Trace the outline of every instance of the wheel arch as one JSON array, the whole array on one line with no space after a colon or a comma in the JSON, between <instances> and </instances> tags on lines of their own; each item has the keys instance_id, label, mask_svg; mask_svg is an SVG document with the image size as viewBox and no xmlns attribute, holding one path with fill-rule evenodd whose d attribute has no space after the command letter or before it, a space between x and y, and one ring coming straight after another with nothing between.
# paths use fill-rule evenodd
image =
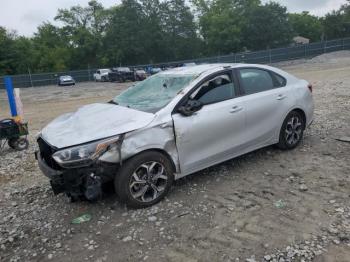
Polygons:
<instances>
[{"instance_id":1,"label":"wheel arch","mask_svg":"<svg viewBox=\"0 0 350 262\"><path fill-rule=\"evenodd\" d=\"M307 119L305 111L300 107L293 107L289 109L285 114L280 125L280 127L278 131L279 132L282 127L283 123L289 114L294 111L300 113L302 115L303 121L306 127L306 123Z\"/></svg>"},{"instance_id":2,"label":"wheel arch","mask_svg":"<svg viewBox=\"0 0 350 262\"><path fill-rule=\"evenodd\" d=\"M142 150L135 154L131 156L124 160L125 161L126 161L134 157L144 153L151 152L156 152L160 153L166 157L170 162L174 173L178 172L177 171L176 165L171 155L165 150L161 148L152 147L154 148L149 148Z\"/></svg>"},{"instance_id":3,"label":"wheel arch","mask_svg":"<svg viewBox=\"0 0 350 262\"><path fill-rule=\"evenodd\" d=\"M290 111L287 115L292 112L294 111L299 113L301 114L304 126L304 129L305 131L307 120L305 111L300 108L294 108L294 109Z\"/></svg>"},{"instance_id":4,"label":"wheel arch","mask_svg":"<svg viewBox=\"0 0 350 262\"><path fill-rule=\"evenodd\" d=\"M282 128L284 122L287 117L291 112L295 111L301 114L303 118L304 124L304 129L305 129L307 124L306 122L307 120L305 111L302 108L298 107L293 107L295 108L290 108L285 114L280 124L278 129L276 129L275 138L277 142L279 139L280 132Z\"/></svg>"}]
</instances>

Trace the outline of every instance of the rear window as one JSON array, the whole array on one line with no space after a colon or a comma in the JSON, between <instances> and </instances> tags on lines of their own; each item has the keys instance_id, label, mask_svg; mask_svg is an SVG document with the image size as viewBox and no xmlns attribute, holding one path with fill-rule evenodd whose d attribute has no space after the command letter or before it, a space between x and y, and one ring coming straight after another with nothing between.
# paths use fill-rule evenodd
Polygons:
<instances>
[{"instance_id":1,"label":"rear window","mask_svg":"<svg viewBox=\"0 0 350 262\"><path fill-rule=\"evenodd\" d=\"M282 87L286 86L287 81L286 80L285 78L275 73L271 72L272 76L273 74L274 80L274 86L277 87Z\"/></svg>"}]
</instances>

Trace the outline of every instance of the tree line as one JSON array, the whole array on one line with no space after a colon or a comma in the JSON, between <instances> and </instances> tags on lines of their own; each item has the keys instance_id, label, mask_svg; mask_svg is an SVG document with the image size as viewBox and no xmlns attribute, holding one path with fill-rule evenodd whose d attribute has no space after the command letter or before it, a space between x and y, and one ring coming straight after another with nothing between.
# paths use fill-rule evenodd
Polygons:
<instances>
[{"instance_id":1,"label":"tree line","mask_svg":"<svg viewBox=\"0 0 350 262\"><path fill-rule=\"evenodd\" d=\"M123 0L120 4L106 9L98 1L94 0L89 2L87 6L74 6L68 9L64 8L58 10L54 19L57 23L46 22L40 25L32 37L19 36L15 31L10 31L0 26L0 75L33 72L49 72L91 68L155 63L227 54L243 51L251 51L286 46L290 44L293 37L298 35L308 38L312 41L328 40L350 36L350 0L338 10L329 13L322 17L313 16L307 12L297 13L288 13L286 7L275 2L263 3L259 0L193 0L189 3L185 0Z\"/></svg>"}]
</instances>

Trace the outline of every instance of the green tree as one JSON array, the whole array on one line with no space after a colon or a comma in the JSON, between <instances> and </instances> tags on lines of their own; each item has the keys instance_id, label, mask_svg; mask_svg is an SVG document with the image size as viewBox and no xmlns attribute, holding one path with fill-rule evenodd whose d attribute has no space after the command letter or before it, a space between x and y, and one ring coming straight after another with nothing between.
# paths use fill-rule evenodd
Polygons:
<instances>
[{"instance_id":1,"label":"green tree","mask_svg":"<svg viewBox=\"0 0 350 262\"><path fill-rule=\"evenodd\" d=\"M326 39L333 39L338 38L349 37L350 35L350 0L348 0L348 3L343 5L339 10L328 13L325 17L323 21L324 31Z\"/></svg>"},{"instance_id":2,"label":"green tree","mask_svg":"<svg viewBox=\"0 0 350 262\"><path fill-rule=\"evenodd\" d=\"M14 36L12 32L12 34L8 32L5 28L1 27L0 28L0 75L3 75L16 73L16 69L14 63L14 58L15 60L14 53L14 39L13 41Z\"/></svg>"},{"instance_id":3,"label":"green tree","mask_svg":"<svg viewBox=\"0 0 350 262\"><path fill-rule=\"evenodd\" d=\"M199 52L200 44L200 40L197 34L197 27L194 21L194 16L191 11L189 6L187 6L185 0L170 0L165 3L162 14L164 27L163 29L165 33L165 41L167 49L167 53L168 59L178 60L181 59L186 59L198 56Z\"/></svg>"},{"instance_id":4,"label":"green tree","mask_svg":"<svg viewBox=\"0 0 350 262\"><path fill-rule=\"evenodd\" d=\"M241 0L218 0L214 1L194 0L193 2L199 14L199 19L200 31L207 47L207 53L212 55L221 54L225 54L242 50L242 41L243 43L242 34L243 34L242 30L246 21L250 9L256 7L260 4L260 0L249 0L245 1Z\"/></svg>"},{"instance_id":5,"label":"green tree","mask_svg":"<svg viewBox=\"0 0 350 262\"><path fill-rule=\"evenodd\" d=\"M244 50L257 50L285 46L290 43L293 36L299 35L309 38L313 41L318 41L323 35L327 39L346 37L350 36L350 0L338 10L330 13L321 18L313 16L306 12L299 14L288 14L286 8L275 2L263 4L258 0L191 0L192 6L188 5L188 0L122 0L121 3L107 9L95 0L91 0L86 7L77 5L67 9L59 9L55 20L59 22L60 27L46 22L40 25L33 37L24 37L0 27L0 74L10 74L27 73L28 69L34 72L40 72L82 69L93 67L143 64L150 63L158 63L192 58L208 55L221 55Z\"/></svg>"},{"instance_id":6,"label":"green tree","mask_svg":"<svg viewBox=\"0 0 350 262\"><path fill-rule=\"evenodd\" d=\"M123 0L121 5L112 8L110 12L111 15L103 42L104 44L105 55L104 60L109 66L116 66L120 64L130 64L142 62L146 62L147 58L145 47L145 38L146 36L143 31L144 29L144 15L141 4L134 0Z\"/></svg>"},{"instance_id":7,"label":"green tree","mask_svg":"<svg viewBox=\"0 0 350 262\"><path fill-rule=\"evenodd\" d=\"M264 5L255 6L248 11L248 17L243 27L243 45L247 48L251 50L256 50L274 48L288 45L291 41L292 37L292 28L288 18L287 8L279 4L274 2L269 3Z\"/></svg>"},{"instance_id":8,"label":"green tree","mask_svg":"<svg viewBox=\"0 0 350 262\"><path fill-rule=\"evenodd\" d=\"M148 1L123 0L121 4L111 10L111 18L103 41L106 52L105 60L109 65L149 63L160 62L187 58L196 55L198 48L199 39L197 35L197 29L193 15L184 0L172 0L161 2L157 0Z\"/></svg>"},{"instance_id":9,"label":"green tree","mask_svg":"<svg viewBox=\"0 0 350 262\"><path fill-rule=\"evenodd\" d=\"M71 47L71 52L72 58L68 67L79 69L77 68L85 68L89 65L97 65L101 64L102 41L102 36L108 21L109 14L108 10L105 10L101 4L94 0L89 2L87 7L74 6L69 9L59 9L57 14L55 20L63 23L63 28L62 28L64 35L68 36Z\"/></svg>"},{"instance_id":10,"label":"green tree","mask_svg":"<svg viewBox=\"0 0 350 262\"><path fill-rule=\"evenodd\" d=\"M300 36L308 38L312 41L320 41L322 37L323 29L322 23L321 19L315 16L311 15L307 12L306 11L301 13L300 14L296 13L289 14L289 20L291 24L293 31L293 35L296 36Z\"/></svg>"},{"instance_id":11,"label":"green tree","mask_svg":"<svg viewBox=\"0 0 350 262\"><path fill-rule=\"evenodd\" d=\"M38 31L33 38L34 50L35 69L32 71L39 72L48 72L61 71L69 69L69 64L71 57L69 42L69 38L65 34L62 29L55 26L49 23L45 23L38 27Z\"/></svg>"},{"instance_id":12,"label":"green tree","mask_svg":"<svg viewBox=\"0 0 350 262\"><path fill-rule=\"evenodd\" d=\"M27 73L28 69L35 65L33 54L34 55L33 45L32 40L24 37L19 36L14 32L9 32L4 28L0 27L0 75L15 74Z\"/></svg>"}]
</instances>

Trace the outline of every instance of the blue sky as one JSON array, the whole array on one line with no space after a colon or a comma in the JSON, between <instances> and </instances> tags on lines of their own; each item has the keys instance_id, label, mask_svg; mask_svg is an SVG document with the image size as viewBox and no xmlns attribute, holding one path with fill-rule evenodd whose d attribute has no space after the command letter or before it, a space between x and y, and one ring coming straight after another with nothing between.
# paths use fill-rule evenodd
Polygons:
<instances>
[{"instance_id":1,"label":"blue sky","mask_svg":"<svg viewBox=\"0 0 350 262\"><path fill-rule=\"evenodd\" d=\"M45 21L53 21L53 17L54 17L58 8L69 8L70 6L78 4L86 6L89 0L0 0L1 5L0 14L0 26L6 27L7 29L16 30L18 34L29 36L34 33L38 25ZM283 5L287 6L290 12L295 12L308 11L315 15L323 15L332 10L337 9L347 1L345 0L275 0ZM119 2L118 0L99 0L104 6L109 7ZM270 0L262 0L262 2L267 2Z\"/></svg>"}]
</instances>

